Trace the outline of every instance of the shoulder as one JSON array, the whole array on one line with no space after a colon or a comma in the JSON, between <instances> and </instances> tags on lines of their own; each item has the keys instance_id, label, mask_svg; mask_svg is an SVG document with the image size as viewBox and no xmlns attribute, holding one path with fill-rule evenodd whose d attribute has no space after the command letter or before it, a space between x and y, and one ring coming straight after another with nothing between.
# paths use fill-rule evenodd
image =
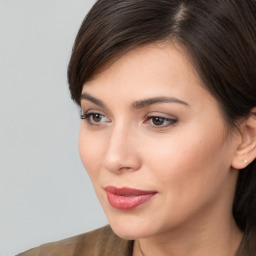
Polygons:
<instances>
[{"instance_id":1,"label":"shoulder","mask_svg":"<svg viewBox=\"0 0 256 256\"><path fill-rule=\"evenodd\" d=\"M51 256L110 256L108 255L115 256L131 256L132 254L133 241L124 240L118 237L112 230L109 225L102 228L86 233L66 239L56 242L45 244L38 247L25 252L16 256L46 256L44 255Z\"/></svg>"}]
</instances>

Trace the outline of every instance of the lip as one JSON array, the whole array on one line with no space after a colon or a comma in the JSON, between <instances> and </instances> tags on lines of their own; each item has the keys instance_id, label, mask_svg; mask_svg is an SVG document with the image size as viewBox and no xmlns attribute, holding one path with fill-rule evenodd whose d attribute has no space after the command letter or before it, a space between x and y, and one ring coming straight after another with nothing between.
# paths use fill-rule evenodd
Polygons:
<instances>
[{"instance_id":1,"label":"lip","mask_svg":"<svg viewBox=\"0 0 256 256\"><path fill-rule=\"evenodd\" d=\"M111 206L117 209L122 210L130 210L135 208L151 199L158 192L154 191L147 191L141 190L125 187L121 188L117 188L113 186L108 186L106 187L105 188L105 192L106 190L108 200Z\"/></svg>"}]
</instances>

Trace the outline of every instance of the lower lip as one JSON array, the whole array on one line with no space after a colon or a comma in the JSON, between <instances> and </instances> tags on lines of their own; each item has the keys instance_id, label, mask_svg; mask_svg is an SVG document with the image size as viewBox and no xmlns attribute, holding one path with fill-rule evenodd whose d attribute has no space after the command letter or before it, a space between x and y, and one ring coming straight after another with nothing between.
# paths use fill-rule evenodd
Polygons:
<instances>
[{"instance_id":1,"label":"lower lip","mask_svg":"<svg viewBox=\"0 0 256 256\"><path fill-rule=\"evenodd\" d=\"M146 202L152 198L156 193L142 195L126 196L122 196L114 194L110 192L106 191L107 193L107 197L110 204L113 207L120 210L130 210L135 208Z\"/></svg>"}]
</instances>

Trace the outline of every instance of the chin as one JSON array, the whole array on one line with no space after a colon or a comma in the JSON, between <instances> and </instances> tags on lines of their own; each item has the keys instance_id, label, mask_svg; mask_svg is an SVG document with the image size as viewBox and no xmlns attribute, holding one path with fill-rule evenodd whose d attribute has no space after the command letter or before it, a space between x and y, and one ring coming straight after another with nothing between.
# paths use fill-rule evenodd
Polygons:
<instances>
[{"instance_id":1,"label":"chin","mask_svg":"<svg viewBox=\"0 0 256 256\"><path fill-rule=\"evenodd\" d=\"M111 229L112 227L113 232L121 238L127 240L135 240L141 238L146 237L146 236L145 232L141 232L140 226L139 228L138 226L135 230L132 224L131 227L123 227L120 225L111 225L110 223Z\"/></svg>"},{"instance_id":2,"label":"chin","mask_svg":"<svg viewBox=\"0 0 256 256\"><path fill-rule=\"evenodd\" d=\"M114 233L118 235L120 237L127 240L134 240L136 239L148 237L154 235L154 230L152 230L152 222L151 224L144 221L138 218L129 216L126 216L126 218L114 217L110 218L109 219L109 223Z\"/></svg>"}]
</instances>

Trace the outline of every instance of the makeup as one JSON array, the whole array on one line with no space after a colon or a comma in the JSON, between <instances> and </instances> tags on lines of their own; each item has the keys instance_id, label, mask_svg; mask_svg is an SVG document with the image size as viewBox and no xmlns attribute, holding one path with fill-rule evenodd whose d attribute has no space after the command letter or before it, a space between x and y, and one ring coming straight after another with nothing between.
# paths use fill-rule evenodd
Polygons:
<instances>
[{"instance_id":1,"label":"makeup","mask_svg":"<svg viewBox=\"0 0 256 256\"><path fill-rule=\"evenodd\" d=\"M131 210L141 205L149 200L154 196L155 196L157 192L155 191L146 191L135 189L125 187L121 188L117 188L112 186L108 186L106 187L105 188L105 192L106 190L108 200L111 206L117 209L122 210Z\"/></svg>"}]
</instances>

